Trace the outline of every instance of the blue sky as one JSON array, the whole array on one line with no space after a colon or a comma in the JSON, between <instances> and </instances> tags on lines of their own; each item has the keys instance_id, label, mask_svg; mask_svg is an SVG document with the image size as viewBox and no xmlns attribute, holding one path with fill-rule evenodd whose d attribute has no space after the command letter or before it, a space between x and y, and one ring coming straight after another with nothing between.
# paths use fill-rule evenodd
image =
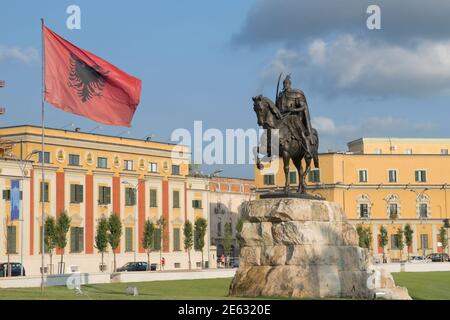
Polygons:
<instances>
[{"instance_id":1,"label":"blue sky","mask_svg":"<svg viewBox=\"0 0 450 320\"><path fill-rule=\"evenodd\" d=\"M143 86L141 101L132 123L131 137L140 138L155 133L155 140L168 141L172 131L178 128L192 129L194 120L203 120L203 128L257 128L250 98L259 93L273 98L277 74L282 71L292 73L294 87L302 88L307 96L314 125L320 130L322 151L345 149L345 143L361 136L432 137L450 137L449 119L450 67L450 5L440 0L430 0L426 8L417 0L398 0L393 4L386 0L375 1L382 9L382 30L368 31L365 24L367 1L342 0L337 7L336 1L316 0L244 0L234 1L218 0L126 1L10 1L3 4L0 13L2 29L0 36L0 79L7 80L7 87L0 90L0 105L6 106L8 112L0 118L0 125L40 124L41 65L40 60L40 18L44 17L48 26L66 39L96 54L142 80ZM58 128L71 123L85 131L93 129L97 123L47 106L46 125ZM67 30L66 25L66 8L72 4L80 5L82 17L81 30ZM220 166L226 175L253 177L252 166ZM98 133L117 134L128 129L104 126ZM205 173L214 169L205 167Z\"/></svg>"}]
</instances>

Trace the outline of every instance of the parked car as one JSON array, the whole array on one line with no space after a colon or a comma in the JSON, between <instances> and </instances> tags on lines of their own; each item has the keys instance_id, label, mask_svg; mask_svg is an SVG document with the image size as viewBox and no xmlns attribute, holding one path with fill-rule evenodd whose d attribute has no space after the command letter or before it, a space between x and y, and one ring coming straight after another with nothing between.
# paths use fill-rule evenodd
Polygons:
<instances>
[{"instance_id":1,"label":"parked car","mask_svg":"<svg viewBox=\"0 0 450 320\"><path fill-rule=\"evenodd\" d=\"M128 262L123 266L117 269L118 272L125 272L142 271L146 271L148 270L148 266L147 262ZM157 264L155 263L151 263L150 266L150 271L155 271L157 268Z\"/></svg>"},{"instance_id":2,"label":"parked car","mask_svg":"<svg viewBox=\"0 0 450 320\"><path fill-rule=\"evenodd\" d=\"M443 262L449 261L449 257L447 253L433 253L427 256L432 262Z\"/></svg>"},{"instance_id":3,"label":"parked car","mask_svg":"<svg viewBox=\"0 0 450 320\"><path fill-rule=\"evenodd\" d=\"M11 269L11 276L13 277L17 276L21 276L21 271L22 267L21 263L10 263ZM4 277L7 276L8 268L8 263L0 263L0 277ZM25 276L26 275L24 266L23 268L23 276Z\"/></svg>"},{"instance_id":4,"label":"parked car","mask_svg":"<svg viewBox=\"0 0 450 320\"><path fill-rule=\"evenodd\" d=\"M230 258L230 267L233 268L238 268L239 266L239 258Z\"/></svg>"},{"instance_id":5,"label":"parked car","mask_svg":"<svg viewBox=\"0 0 450 320\"><path fill-rule=\"evenodd\" d=\"M428 263L432 261L430 258L422 256L411 256L409 262L412 263Z\"/></svg>"}]
</instances>

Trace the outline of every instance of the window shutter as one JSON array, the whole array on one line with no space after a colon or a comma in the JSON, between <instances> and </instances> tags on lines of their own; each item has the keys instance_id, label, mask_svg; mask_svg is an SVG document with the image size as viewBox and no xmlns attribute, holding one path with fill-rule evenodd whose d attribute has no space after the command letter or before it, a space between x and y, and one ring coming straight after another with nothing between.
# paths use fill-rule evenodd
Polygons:
<instances>
[{"instance_id":1,"label":"window shutter","mask_svg":"<svg viewBox=\"0 0 450 320\"><path fill-rule=\"evenodd\" d=\"M16 227L14 226L8 226L7 229L7 253L12 254L16 253Z\"/></svg>"},{"instance_id":2,"label":"window shutter","mask_svg":"<svg viewBox=\"0 0 450 320\"><path fill-rule=\"evenodd\" d=\"M70 187L70 201L71 203L75 203L76 201L76 185L71 184Z\"/></svg>"},{"instance_id":3,"label":"window shutter","mask_svg":"<svg viewBox=\"0 0 450 320\"><path fill-rule=\"evenodd\" d=\"M78 185L77 188L77 198L78 202L82 203L83 201L83 185Z\"/></svg>"},{"instance_id":4,"label":"window shutter","mask_svg":"<svg viewBox=\"0 0 450 320\"><path fill-rule=\"evenodd\" d=\"M104 197L105 201L105 204L110 204L111 202L111 188L109 187L105 187L104 189L105 193Z\"/></svg>"},{"instance_id":5,"label":"window shutter","mask_svg":"<svg viewBox=\"0 0 450 320\"><path fill-rule=\"evenodd\" d=\"M157 207L156 192L156 190L152 189L150 191L150 207Z\"/></svg>"},{"instance_id":6,"label":"window shutter","mask_svg":"<svg viewBox=\"0 0 450 320\"><path fill-rule=\"evenodd\" d=\"M133 235L132 232L132 228L126 228L126 251L128 252L132 251L132 240Z\"/></svg>"},{"instance_id":7,"label":"window shutter","mask_svg":"<svg viewBox=\"0 0 450 320\"><path fill-rule=\"evenodd\" d=\"M83 252L84 250L84 229L85 228L81 227L77 229L79 230L78 234L79 252Z\"/></svg>"},{"instance_id":8,"label":"window shutter","mask_svg":"<svg viewBox=\"0 0 450 320\"><path fill-rule=\"evenodd\" d=\"M71 227L70 232L71 252L76 252L76 229L73 227Z\"/></svg>"},{"instance_id":9,"label":"window shutter","mask_svg":"<svg viewBox=\"0 0 450 320\"><path fill-rule=\"evenodd\" d=\"M174 235L174 251L180 251L180 230L179 228L175 228L173 229Z\"/></svg>"},{"instance_id":10,"label":"window shutter","mask_svg":"<svg viewBox=\"0 0 450 320\"><path fill-rule=\"evenodd\" d=\"M419 179L419 171L415 171L415 181L417 182L421 181Z\"/></svg>"},{"instance_id":11,"label":"window shutter","mask_svg":"<svg viewBox=\"0 0 450 320\"><path fill-rule=\"evenodd\" d=\"M178 191L174 191L173 194L173 207L175 208L179 208L179 193Z\"/></svg>"}]
</instances>

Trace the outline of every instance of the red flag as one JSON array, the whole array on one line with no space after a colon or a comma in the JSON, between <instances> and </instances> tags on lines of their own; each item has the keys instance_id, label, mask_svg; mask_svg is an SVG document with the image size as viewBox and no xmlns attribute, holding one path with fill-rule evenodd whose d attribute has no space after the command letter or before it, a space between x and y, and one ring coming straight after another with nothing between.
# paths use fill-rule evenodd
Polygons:
<instances>
[{"instance_id":1,"label":"red flag","mask_svg":"<svg viewBox=\"0 0 450 320\"><path fill-rule=\"evenodd\" d=\"M141 80L129 75L108 62L91 53L76 46L62 38L51 30L44 26L45 68L45 101L62 110L86 117L99 123L129 127L135 111L139 103L141 90Z\"/></svg>"}]
</instances>

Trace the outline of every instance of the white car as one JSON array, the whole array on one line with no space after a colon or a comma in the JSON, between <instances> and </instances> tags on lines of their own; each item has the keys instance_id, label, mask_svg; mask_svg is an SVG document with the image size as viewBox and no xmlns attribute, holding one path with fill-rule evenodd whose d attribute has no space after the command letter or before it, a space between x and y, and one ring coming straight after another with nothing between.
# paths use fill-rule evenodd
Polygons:
<instances>
[{"instance_id":1,"label":"white car","mask_svg":"<svg viewBox=\"0 0 450 320\"><path fill-rule=\"evenodd\" d=\"M431 259L428 258L423 256L411 256L409 262L412 263L427 263L431 262Z\"/></svg>"}]
</instances>

